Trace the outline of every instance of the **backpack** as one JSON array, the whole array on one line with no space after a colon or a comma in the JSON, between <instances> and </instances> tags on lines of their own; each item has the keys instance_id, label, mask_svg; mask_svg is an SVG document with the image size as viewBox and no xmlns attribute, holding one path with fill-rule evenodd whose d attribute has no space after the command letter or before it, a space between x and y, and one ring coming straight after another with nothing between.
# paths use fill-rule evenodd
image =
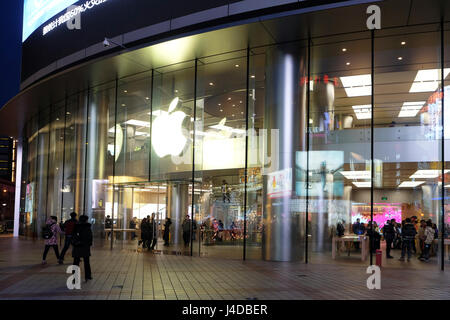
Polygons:
<instances>
[{"instance_id":1,"label":"backpack","mask_svg":"<svg viewBox=\"0 0 450 320\"><path fill-rule=\"evenodd\" d=\"M340 223L338 223L337 228L337 235L340 237L344 235L345 231L345 227Z\"/></svg>"},{"instance_id":2,"label":"backpack","mask_svg":"<svg viewBox=\"0 0 450 320\"><path fill-rule=\"evenodd\" d=\"M42 235L44 239L48 240L52 238L53 236L53 232L51 227L55 224L54 223L50 225L47 224L44 228L43 226L43 230Z\"/></svg>"}]
</instances>

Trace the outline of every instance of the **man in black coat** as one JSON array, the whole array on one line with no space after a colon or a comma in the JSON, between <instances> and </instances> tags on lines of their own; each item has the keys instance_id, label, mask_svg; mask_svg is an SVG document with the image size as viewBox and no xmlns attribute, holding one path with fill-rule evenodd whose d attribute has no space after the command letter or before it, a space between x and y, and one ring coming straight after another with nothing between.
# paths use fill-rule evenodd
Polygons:
<instances>
[{"instance_id":1,"label":"man in black coat","mask_svg":"<svg viewBox=\"0 0 450 320\"><path fill-rule=\"evenodd\" d=\"M75 227L72 240L73 248L72 253L72 257L75 259L73 264L79 266L82 257L84 262L85 276L85 281L92 280L90 264L90 248L92 245L93 237L91 228L91 224L87 222L89 217L83 214L79 219L79 223Z\"/></svg>"},{"instance_id":2,"label":"man in black coat","mask_svg":"<svg viewBox=\"0 0 450 320\"><path fill-rule=\"evenodd\" d=\"M396 224L395 219L392 219L387 221L383 228L383 235L385 239L386 243L386 256L389 260L390 259L394 258L390 255L391 248L395 238L396 233L395 230L395 226Z\"/></svg>"}]
</instances>

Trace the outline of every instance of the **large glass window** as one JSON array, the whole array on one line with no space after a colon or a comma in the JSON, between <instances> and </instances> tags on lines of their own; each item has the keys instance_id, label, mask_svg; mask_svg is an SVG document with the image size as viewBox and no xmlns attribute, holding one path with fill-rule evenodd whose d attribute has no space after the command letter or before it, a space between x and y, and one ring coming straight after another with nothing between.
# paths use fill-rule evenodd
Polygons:
<instances>
[{"instance_id":1,"label":"large glass window","mask_svg":"<svg viewBox=\"0 0 450 320\"><path fill-rule=\"evenodd\" d=\"M380 234L376 247L382 249L384 253L383 261L386 266L398 266L398 259L410 260L409 266L424 268L437 264L436 249L433 245L434 241L434 230L431 239L426 237L428 223L430 228L439 223L442 205L441 188L442 175L441 118L441 88L440 33L438 24L404 29L380 31L375 37L375 67L374 157L376 173L374 184L374 223L378 225ZM393 227L406 233L411 222L417 232L414 240L403 240L404 249ZM385 228L384 237L380 243L383 228ZM429 264L419 261L429 259Z\"/></svg>"}]
</instances>

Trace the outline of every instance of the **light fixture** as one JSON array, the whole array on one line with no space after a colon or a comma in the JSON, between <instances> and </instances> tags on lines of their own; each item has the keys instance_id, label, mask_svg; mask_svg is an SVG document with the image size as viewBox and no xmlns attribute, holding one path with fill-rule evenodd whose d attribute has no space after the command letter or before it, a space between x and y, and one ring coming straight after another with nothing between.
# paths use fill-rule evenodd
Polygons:
<instances>
[{"instance_id":1,"label":"light fixture","mask_svg":"<svg viewBox=\"0 0 450 320\"><path fill-rule=\"evenodd\" d=\"M231 106L235 107L237 105L234 104Z\"/></svg>"},{"instance_id":2,"label":"light fixture","mask_svg":"<svg viewBox=\"0 0 450 320\"><path fill-rule=\"evenodd\" d=\"M220 112L223 112L223 109L220 109Z\"/></svg>"},{"instance_id":3,"label":"light fixture","mask_svg":"<svg viewBox=\"0 0 450 320\"><path fill-rule=\"evenodd\" d=\"M424 101L420 101L418 102L407 102L403 103L403 105L398 115L398 117L415 117L417 114L421 109L426 102Z\"/></svg>"},{"instance_id":4,"label":"light fixture","mask_svg":"<svg viewBox=\"0 0 450 320\"><path fill-rule=\"evenodd\" d=\"M218 103L218 106L221 106L221 103Z\"/></svg>"},{"instance_id":5,"label":"light fixture","mask_svg":"<svg viewBox=\"0 0 450 320\"><path fill-rule=\"evenodd\" d=\"M150 127L150 122L149 122L138 120L137 120L132 119L127 121L123 124L131 125L139 127Z\"/></svg>"},{"instance_id":6,"label":"light fixture","mask_svg":"<svg viewBox=\"0 0 450 320\"><path fill-rule=\"evenodd\" d=\"M230 101L231 99L231 97L227 97L229 98L226 100Z\"/></svg>"},{"instance_id":7,"label":"light fixture","mask_svg":"<svg viewBox=\"0 0 450 320\"><path fill-rule=\"evenodd\" d=\"M366 181L362 182L352 182L356 187L361 188L370 188L371 186L371 182L369 181Z\"/></svg>"},{"instance_id":8,"label":"light fixture","mask_svg":"<svg viewBox=\"0 0 450 320\"><path fill-rule=\"evenodd\" d=\"M125 93L128 93L128 91L126 90L122 91Z\"/></svg>"},{"instance_id":9,"label":"light fixture","mask_svg":"<svg viewBox=\"0 0 450 320\"><path fill-rule=\"evenodd\" d=\"M441 170L417 170L414 174L409 177L412 179L427 179L438 178L442 172ZM450 170L444 170L444 174L450 172Z\"/></svg>"},{"instance_id":10,"label":"light fixture","mask_svg":"<svg viewBox=\"0 0 450 320\"><path fill-rule=\"evenodd\" d=\"M406 43L407 42L403 41L402 40L401 45L405 45Z\"/></svg>"},{"instance_id":11,"label":"light fixture","mask_svg":"<svg viewBox=\"0 0 450 320\"><path fill-rule=\"evenodd\" d=\"M371 173L370 171L340 171L340 172L345 178L350 179L370 179Z\"/></svg>"},{"instance_id":12,"label":"light fixture","mask_svg":"<svg viewBox=\"0 0 450 320\"><path fill-rule=\"evenodd\" d=\"M346 93L348 97L367 96L371 95L371 74L364 74L362 75L339 77L342 83Z\"/></svg>"},{"instance_id":13,"label":"light fixture","mask_svg":"<svg viewBox=\"0 0 450 320\"><path fill-rule=\"evenodd\" d=\"M148 100L151 98L147 97L144 99Z\"/></svg>"},{"instance_id":14,"label":"light fixture","mask_svg":"<svg viewBox=\"0 0 450 320\"><path fill-rule=\"evenodd\" d=\"M349 62L347 62L346 65L348 66L352 63Z\"/></svg>"},{"instance_id":15,"label":"light fixture","mask_svg":"<svg viewBox=\"0 0 450 320\"><path fill-rule=\"evenodd\" d=\"M357 105L352 107L358 120L369 119L371 119L371 114L372 108L371 110L371 105Z\"/></svg>"},{"instance_id":16,"label":"light fixture","mask_svg":"<svg viewBox=\"0 0 450 320\"><path fill-rule=\"evenodd\" d=\"M416 75L415 79L410 89L409 93L422 92L431 92L436 90L439 86L440 79L441 69L428 69L424 70L419 70ZM450 72L450 68L444 68L444 80Z\"/></svg>"},{"instance_id":17,"label":"light fixture","mask_svg":"<svg viewBox=\"0 0 450 320\"><path fill-rule=\"evenodd\" d=\"M179 90L175 89L175 93L178 93L178 91Z\"/></svg>"},{"instance_id":18,"label":"light fixture","mask_svg":"<svg viewBox=\"0 0 450 320\"><path fill-rule=\"evenodd\" d=\"M238 68L239 66L239 64L236 64L235 67Z\"/></svg>"},{"instance_id":19,"label":"light fixture","mask_svg":"<svg viewBox=\"0 0 450 320\"><path fill-rule=\"evenodd\" d=\"M348 50L346 48L342 48L342 51L345 52Z\"/></svg>"},{"instance_id":20,"label":"light fixture","mask_svg":"<svg viewBox=\"0 0 450 320\"><path fill-rule=\"evenodd\" d=\"M255 78L255 75L251 75L251 78Z\"/></svg>"},{"instance_id":21,"label":"light fixture","mask_svg":"<svg viewBox=\"0 0 450 320\"><path fill-rule=\"evenodd\" d=\"M126 107L126 104L123 104L120 106L125 107Z\"/></svg>"},{"instance_id":22,"label":"light fixture","mask_svg":"<svg viewBox=\"0 0 450 320\"><path fill-rule=\"evenodd\" d=\"M212 82L210 82L209 85L212 86L215 84Z\"/></svg>"},{"instance_id":23,"label":"light fixture","mask_svg":"<svg viewBox=\"0 0 450 320\"><path fill-rule=\"evenodd\" d=\"M411 188L416 187L426 182L424 181L404 181L397 187L402 188Z\"/></svg>"},{"instance_id":24,"label":"light fixture","mask_svg":"<svg viewBox=\"0 0 450 320\"><path fill-rule=\"evenodd\" d=\"M403 60L403 56L402 58L401 56L397 58L399 61Z\"/></svg>"}]
</instances>

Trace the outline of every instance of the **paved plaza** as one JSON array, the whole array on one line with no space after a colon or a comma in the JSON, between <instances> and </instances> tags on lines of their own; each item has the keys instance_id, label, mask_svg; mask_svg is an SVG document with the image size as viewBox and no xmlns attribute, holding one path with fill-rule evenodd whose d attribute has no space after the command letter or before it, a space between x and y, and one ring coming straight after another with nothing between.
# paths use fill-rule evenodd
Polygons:
<instances>
[{"instance_id":1,"label":"paved plaza","mask_svg":"<svg viewBox=\"0 0 450 320\"><path fill-rule=\"evenodd\" d=\"M40 265L43 246L42 242L9 238L0 238L0 299L105 300L218 300L251 299L266 300L329 299L374 299L379 300L390 299L450 299L450 270L441 273L437 267L417 268L408 267L402 268L382 268L381 290L370 290L365 286L368 276L365 265L321 262L311 264L231 260L207 257L192 257L181 255L141 252L125 247L109 250L107 246L94 248L91 262L94 279L87 283L82 282L82 290L68 290L66 286L67 277L66 270L71 261L69 250L65 265L58 265L54 253L50 250L47 265Z\"/></svg>"}]
</instances>

